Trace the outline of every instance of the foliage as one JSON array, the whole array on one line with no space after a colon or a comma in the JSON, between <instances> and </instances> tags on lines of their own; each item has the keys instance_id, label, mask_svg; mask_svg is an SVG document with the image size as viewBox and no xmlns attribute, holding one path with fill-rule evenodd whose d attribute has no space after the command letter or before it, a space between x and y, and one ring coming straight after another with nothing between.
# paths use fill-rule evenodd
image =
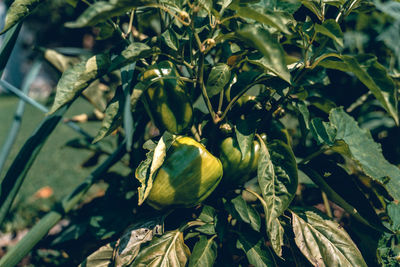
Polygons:
<instances>
[{"instance_id":1,"label":"foliage","mask_svg":"<svg viewBox=\"0 0 400 267\"><path fill-rule=\"evenodd\" d=\"M71 59L51 50L44 53L46 59L62 73L57 85L54 103L48 115L24 146L2 181L0 196L0 222L4 219L26 175L40 150L64 113L77 98L83 96L97 109L102 125L92 143L75 141L76 148L101 150L101 145L109 139L117 139L118 149L78 187L37 224L27 236L0 261L0 266L13 266L63 217L69 218L70 224L58 234L49 237L42 242L52 249L66 250L71 258L69 263L84 266L320 266L395 266L399 264L400 186L400 157L398 99L400 61L398 47L399 1L365 1L361 0L319 1L161 0L110 0L106 1L66 1L65 5L85 7L76 19L64 25L71 28L96 27L99 39L112 40L112 47L89 56ZM129 156L130 175L105 179L109 187L103 196L73 210L85 192L123 155ZM9 8L4 32L10 36L15 28L42 1L16 0ZM221 165L216 157L221 157L224 174L212 167ZM181 150L179 140L190 140ZM102 86L107 88L109 95L99 93ZM90 210L88 219L81 215ZM377 23L367 23L371 16ZM206 184L211 176L213 185Z\"/></svg>"}]
</instances>

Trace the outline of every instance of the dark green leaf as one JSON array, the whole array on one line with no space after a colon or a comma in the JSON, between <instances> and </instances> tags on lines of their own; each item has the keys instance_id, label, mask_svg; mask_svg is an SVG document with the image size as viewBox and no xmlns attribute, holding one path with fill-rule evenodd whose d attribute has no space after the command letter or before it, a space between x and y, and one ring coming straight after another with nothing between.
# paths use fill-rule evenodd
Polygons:
<instances>
[{"instance_id":1,"label":"dark green leaf","mask_svg":"<svg viewBox=\"0 0 400 267\"><path fill-rule=\"evenodd\" d=\"M3 73L6 66L9 58L14 47L20 31L22 24L23 23L19 23L11 28L4 37L2 41L0 52L0 76L2 76L2 72Z\"/></svg>"},{"instance_id":2,"label":"dark green leaf","mask_svg":"<svg viewBox=\"0 0 400 267\"><path fill-rule=\"evenodd\" d=\"M237 5L231 5L230 8L234 9L239 17L250 19L254 20L263 24L271 26L286 34L290 34L287 24L293 19L290 15L284 12L280 11L274 11L267 9L255 9L250 7Z\"/></svg>"},{"instance_id":3,"label":"dark green leaf","mask_svg":"<svg viewBox=\"0 0 400 267\"><path fill-rule=\"evenodd\" d=\"M192 254L190 257L189 263L189 267L210 267L214 266L214 264L217 254L217 248L218 248L216 243L214 240L215 236L209 239L208 240L206 236L201 235L199 240L195 245L193 249Z\"/></svg>"},{"instance_id":4,"label":"dark green leaf","mask_svg":"<svg viewBox=\"0 0 400 267\"><path fill-rule=\"evenodd\" d=\"M131 93L130 91L133 86L133 74L137 63L131 63L121 69L121 79L123 92L124 96L123 101L123 124L125 132L127 143L127 151L131 151L132 143L134 128L134 123L132 113L131 100L130 102L131 97Z\"/></svg>"},{"instance_id":5,"label":"dark green leaf","mask_svg":"<svg viewBox=\"0 0 400 267\"><path fill-rule=\"evenodd\" d=\"M184 267L189 259L190 253L189 248L185 245L182 233L178 230L167 232L160 237L155 237L141 249L138 255L132 264L132 267L139 266L148 267L146 266L163 267Z\"/></svg>"},{"instance_id":6,"label":"dark green leaf","mask_svg":"<svg viewBox=\"0 0 400 267\"><path fill-rule=\"evenodd\" d=\"M336 133L336 128L329 123L323 121L319 118L315 118L311 120L310 128L313 135L316 140L317 140L318 144L322 144L325 143L329 145L333 145L335 141Z\"/></svg>"},{"instance_id":7,"label":"dark green leaf","mask_svg":"<svg viewBox=\"0 0 400 267\"><path fill-rule=\"evenodd\" d=\"M319 1L309 0L301 0L301 3L318 17L318 19L322 21L323 20L322 9L320 5L319 6Z\"/></svg>"},{"instance_id":8,"label":"dark green leaf","mask_svg":"<svg viewBox=\"0 0 400 267\"><path fill-rule=\"evenodd\" d=\"M391 164L383 157L381 147L379 144L375 143L369 132L366 130L359 128L356 121L341 108L337 108L332 110L330 114L330 122L337 130L335 141L343 141L346 145L348 151L338 151L342 153L350 153L351 158L356 161L367 175L385 186L391 196L398 201L400 200L400 173L399 168Z\"/></svg>"},{"instance_id":9,"label":"dark green leaf","mask_svg":"<svg viewBox=\"0 0 400 267\"><path fill-rule=\"evenodd\" d=\"M280 224L278 217L287 209L294 197L297 189L298 180L297 165L291 148L286 144L279 140L274 140L273 142L268 144L268 150L264 143L261 144L260 155L258 166L258 180L265 203L262 203L265 211L265 216L267 232L274 250L279 256L282 254L283 236L283 228Z\"/></svg>"},{"instance_id":10,"label":"dark green leaf","mask_svg":"<svg viewBox=\"0 0 400 267\"><path fill-rule=\"evenodd\" d=\"M90 26L94 26L99 23L107 20L113 17L117 16L122 15L132 9L132 8L144 5L147 1L143 1L138 0L134 1L125 2L121 1L114 1L110 2L100 1L94 3L87 8L84 12L77 20L73 22L69 22L64 25L67 27L74 28L78 28Z\"/></svg>"},{"instance_id":11,"label":"dark green leaf","mask_svg":"<svg viewBox=\"0 0 400 267\"><path fill-rule=\"evenodd\" d=\"M305 257L315 266L367 266L359 250L350 237L340 225L321 214L315 210L296 209L292 214L292 223L295 236L295 241L298 247Z\"/></svg>"},{"instance_id":12,"label":"dark green leaf","mask_svg":"<svg viewBox=\"0 0 400 267\"><path fill-rule=\"evenodd\" d=\"M5 33L8 30L26 17L40 4L45 1L43 0L15 0L8 9L5 21L5 25L3 29L0 33L1 34Z\"/></svg>"},{"instance_id":13,"label":"dark green leaf","mask_svg":"<svg viewBox=\"0 0 400 267\"><path fill-rule=\"evenodd\" d=\"M123 93L120 87L118 87L113 98L108 105L105 112L105 116L102 122L102 125L96 136L93 141L94 144L110 134L118 128L122 123L122 115L123 107L122 103L123 99ZM146 87L145 83L138 83L134 88L130 98L131 99L130 103L131 111L134 111L138 102Z\"/></svg>"},{"instance_id":14,"label":"dark green leaf","mask_svg":"<svg viewBox=\"0 0 400 267\"><path fill-rule=\"evenodd\" d=\"M264 238L261 238L254 234L247 233L244 235L239 235L237 242L237 247L245 252L247 258L250 264L256 267L267 267L276 266L273 257L270 252L268 248L266 248L264 244L265 242Z\"/></svg>"},{"instance_id":15,"label":"dark green leaf","mask_svg":"<svg viewBox=\"0 0 400 267\"><path fill-rule=\"evenodd\" d=\"M215 209L213 207L206 205L205 204L198 218L200 220L207 223L214 222L216 214Z\"/></svg>"},{"instance_id":16,"label":"dark green leaf","mask_svg":"<svg viewBox=\"0 0 400 267\"><path fill-rule=\"evenodd\" d=\"M285 55L283 49L277 40L266 30L262 28L253 26L246 26L235 33L244 40L249 43L249 45L259 50L263 57L257 59L249 58L249 62L257 65L263 68L268 71L270 71L290 84L291 77L285 62Z\"/></svg>"},{"instance_id":17,"label":"dark green leaf","mask_svg":"<svg viewBox=\"0 0 400 267\"><path fill-rule=\"evenodd\" d=\"M163 34L162 32L161 37L163 41L167 46L175 51L178 51L179 45L179 43L177 35L172 29L167 29Z\"/></svg>"},{"instance_id":18,"label":"dark green leaf","mask_svg":"<svg viewBox=\"0 0 400 267\"><path fill-rule=\"evenodd\" d=\"M231 75L230 69L229 66L223 63L219 63L221 64L218 64L212 68L207 80L206 87L208 96L211 97L220 93L226 85L230 81Z\"/></svg>"},{"instance_id":19,"label":"dark green leaf","mask_svg":"<svg viewBox=\"0 0 400 267\"><path fill-rule=\"evenodd\" d=\"M324 67L353 73L374 95L376 98L395 121L397 125L399 124L397 90L392 78L390 78L385 68L378 62L376 57L372 55L361 55L357 56L341 56L343 61L335 60L324 60L318 64Z\"/></svg>"},{"instance_id":20,"label":"dark green leaf","mask_svg":"<svg viewBox=\"0 0 400 267\"><path fill-rule=\"evenodd\" d=\"M255 231L259 232L261 227L261 221L260 216L256 209L249 204L243 199L241 195L240 195L230 201L233 209L233 213L232 216L245 222L249 224Z\"/></svg>"},{"instance_id":21,"label":"dark green leaf","mask_svg":"<svg viewBox=\"0 0 400 267\"><path fill-rule=\"evenodd\" d=\"M312 160L306 165L301 166L301 168L327 195L329 199L337 204L359 221L380 231L388 231L382 224L380 219L364 194L356 184L351 176L341 167L335 163L325 159L315 158L317 159Z\"/></svg>"},{"instance_id":22,"label":"dark green leaf","mask_svg":"<svg viewBox=\"0 0 400 267\"><path fill-rule=\"evenodd\" d=\"M101 247L85 259L79 266L80 267L110 267L114 266L113 255L116 244L116 242L112 242Z\"/></svg>"},{"instance_id":23,"label":"dark green leaf","mask_svg":"<svg viewBox=\"0 0 400 267\"><path fill-rule=\"evenodd\" d=\"M324 35L330 38L336 42L339 46L343 47L343 34L339 25L334 19L328 19L323 22L321 26L321 24L315 24L315 31Z\"/></svg>"},{"instance_id":24,"label":"dark green leaf","mask_svg":"<svg viewBox=\"0 0 400 267\"><path fill-rule=\"evenodd\" d=\"M255 134L256 125L254 120L250 118L246 118L248 119L239 119L236 124L235 126L235 130L236 138L238 142L242 157L242 161L245 157L250 151L252 147Z\"/></svg>"}]
</instances>

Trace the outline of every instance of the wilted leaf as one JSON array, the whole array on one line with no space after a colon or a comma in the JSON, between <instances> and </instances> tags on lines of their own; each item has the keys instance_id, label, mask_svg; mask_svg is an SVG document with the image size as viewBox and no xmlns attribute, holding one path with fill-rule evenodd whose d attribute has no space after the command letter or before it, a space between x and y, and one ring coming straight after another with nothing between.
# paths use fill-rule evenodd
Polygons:
<instances>
[{"instance_id":1,"label":"wilted leaf","mask_svg":"<svg viewBox=\"0 0 400 267\"><path fill-rule=\"evenodd\" d=\"M193 249L192 254L190 257L189 263L189 267L210 267L214 266L214 264L217 254L217 248L218 248L216 243L214 240L215 236L209 239L208 240L206 236L202 235L201 235L199 240L195 245Z\"/></svg>"},{"instance_id":2,"label":"wilted leaf","mask_svg":"<svg viewBox=\"0 0 400 267\"><path fill-rule=\"evenodd\" d=\"M1 34L5 33L6 31L29 15L37 6L43 2L45 1L43 0L15 0L11 5L8 10L7 13L5 20L5 25L3 29L0 33Z\"/></svg>"},{"instance_id":3,"label":"wilted leaf","mask_svg":"<svg viewBox=\"0 0 400 267\"><path fill-rule=\"evenodd\" d=\"M71 67L79 62L79 59L75 57L71 57L63 55L52 49L46 49L44 53L44 58L59 71L62 73L63 72L70 67Z\"/></svg>"},{"instance_id":4,"label":"wilted leaf","mask_svg":"<svg viewBox=\"0 0 400 267\"><path fill-rule=\"evenodd\" d=\"M287 82L291 84L291 77L285 61L285 55L282 47L276 39L266 30L262 28L258 27L250 26L246 26L235 33L242 39L249 43L249 45L259 50L263 57L257 59L253 58L248 59L250 63L255 64L273 73Z\"/></svg>"},{"instance_id":5,"label":"wilted leaf","mask_svg":"<svg viewBox=\"0 0 400 267\"><path fill-rule=\"evenodd\" d=\"M84 89L89 86L91 82L107 73L111 60L109 54L99 54L82 61L66 70L62 75L57 85L55 101L49 113L52 114L61 107L75 100Z\"/></svg>"},{"instance_id":6,"label":"wilted leaf","mask_svg":"<svg viewBox=\"0 0 400 267\"><path fill-rule=\"evenodd\" d=\"M151 241L154 236L163 234L163 228L162 221L158 219L154 220L150 220L143 223L137 223L128 228L118 241L115 253L115 267L125 267L130 265L138 254L142 245L143 244L149 241Z\"/></svg>"},{"instance_id":7,"label":"wilted leaf","mask_svg":"<svg viewBox=\"0 0 400 267\"><path fill-rule=\"evenodd\" d=\"M278 217L287 209L294 197L297 189L298 180L297 165L291 148L286 144L280 140L274 140L273 142L268 144L268 148L264 143L261 144L260 153L260 157L258 165L258 180L264 201L263 206L265 213L266 226L268 236L275 251L279 257L282 253L281 247L283 244L283 228L280 224Z\"/></svg>"},{"instance_id":8,"label":"wilted leaf","mask_svg":"<svg viewBox=\"0 0 400 267\"><path fill-rule=\"evenodd\" d=\"M139 167L138 168L139 170L146 166L146 172L139 171L141 172L136 171L135 175L137 179L141 182L141 187L138 188L139 195L138 202L139 200L139 205L143 204L143 203L149 194L152 187L153 182L158 169L161 167L165 159L167 151L175 140L175 136L169 133L170 132L165 132L159 141L152 154L151 165L148 162L149 158L142 162ZM143 173L145 176L143 177Z\"/></svg>"},{"instance_id":9,"label":"wilted leaf","mask_svg":"<svg viewBox=\"0 0 400 267\"><path fill-rule=\"evenodd\" d=\"M314 210L296 209L292 214L292 223L295 236L295 241L298 247L303 254L310 262L314 266L322 267L327 266L367 266L359 250L350 237L340 225L324 216L318 212Z\"/></svg>"},{"instance_id":10,"label":"wilted leaf","mask_svg":"<svg viewBox=\"0 0 400 267\"><path fill-rule=\"evenodd\" d=\"M206 87L208 96L211 97L220 93L222 89L226 86L230 80L231 74L229 66L225 64L221 63L219 64L218 64L212 68L207 80Z\"/></svg>"},{"instance_id":11,"label":"wilted leaf","mask_svg":"<svg viewBox=\"0 0 400 267\"><path fill-rule=\"evenodd\" d=\"M131 265L132 267L139 266L148 267L146 266L163 267L184 267L186 264L190 256L190 252L189 248L185 244L183 238L183 234L178 230L167 232L160 237L155 237L141 249L138 255L134 261Z\"/></svg>"},{"instance_id":12,"label":"wilted leaf","mask_svg":"<svg viewBox=\"0 0 400 267\"><path fill-rule=\"evenodd\" d=\"M116 242L112 242L101 247L84 260L79 266L80 267L110 267L114 266L113 254L116 244Z\"/></svg>"}]
</instances>

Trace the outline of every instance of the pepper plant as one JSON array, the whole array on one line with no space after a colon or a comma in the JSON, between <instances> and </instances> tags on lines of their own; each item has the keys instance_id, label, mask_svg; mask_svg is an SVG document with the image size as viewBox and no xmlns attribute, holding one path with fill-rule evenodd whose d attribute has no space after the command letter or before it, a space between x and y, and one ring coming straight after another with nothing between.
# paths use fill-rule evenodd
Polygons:
<instances>
[{"instance_id":1,"label":"pepper plant","mask_svg":"<svg viewBox=\"0 0 400 267\"><path fill-rule=\"evenodd\" d=\"M64 25L71 28L95 27L99 38L113 44L108 49L79 59L68 57L50 49L44 51L44 58L62 73L56 89L54 102L47 116L22 149L2 181L0 220L4 219L26 174L46 140L65 112L77 98L83 96L101 112L102 125L95 137L69 141L69 145L102 152L102 144L112 141L118 148L81 185L35 225L29 233L0 260L0 266L14 266L65 216L71 221L52 241L51 246L63 247L69 242L91 236L93 243L65 262L83 266L397 266L399 262L398 246L400 185L400 172L393 151L390 162L385 158L377 136L397 129L399 122L398 110L399 66L398 48L387 38L371 47L363 46L353 34L365 16L378 17L397 26L399 17L394 10L400 6L399 1L329 0L283 0L279 1L203 0L112 0L106 1L72 0L65 3L83 11L75 20ZM41 0L15 0L9 8L3 33L13 42L23 19L47 1ZM86 191L101 178L110 185L102 199L77 207ZM107 180L107 169L122 158L127 159L131 174ZM108 86L113 98L98 97L101 84ZM3 51L1 61L9 55ZM322 203L319 209L311 206Z\"/></svg>"}]
</instances>

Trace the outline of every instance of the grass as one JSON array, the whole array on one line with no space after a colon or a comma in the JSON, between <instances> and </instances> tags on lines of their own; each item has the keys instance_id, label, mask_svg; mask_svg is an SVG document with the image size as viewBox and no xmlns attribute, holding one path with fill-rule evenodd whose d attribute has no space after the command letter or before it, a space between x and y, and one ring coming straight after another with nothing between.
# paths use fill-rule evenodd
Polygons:
<instances>
[{"instance_id":1,"label":"grass","mask_svg":"<svg viewBox=\"0 0 400 267\"><path fill-rule=\"evenodd\" d=\"M28 174L17 197L16 204L29 200L40 189L46 186L52 187L54 193L55 199L58 200L71 191L89 174L94 167L86 168L82 168L81 164L92 155L92 152L84 150L79 150L63 146L67 141L81 136L69 128L61 123L60 123L47 141ZM6 162L5 167L0 176L2 179L21 147L34 130L45 115L31 106L26 104L25 112L22 119L22 125L15 144ZM0 97L0 146L3 144L8 134L9 127L11 126L15 110L18 102L18 98L11 96ZM66 118L91 110L91 106L83 100L77 100L66 114ZM92 122L81 125L84 130L94 136L97 132L100 126L100 122ZM116 165L113 170L127 174L128 169L120 165ZM100 161L104 160L105 156L101 156Z\"/></svg>"}]
</instances>

